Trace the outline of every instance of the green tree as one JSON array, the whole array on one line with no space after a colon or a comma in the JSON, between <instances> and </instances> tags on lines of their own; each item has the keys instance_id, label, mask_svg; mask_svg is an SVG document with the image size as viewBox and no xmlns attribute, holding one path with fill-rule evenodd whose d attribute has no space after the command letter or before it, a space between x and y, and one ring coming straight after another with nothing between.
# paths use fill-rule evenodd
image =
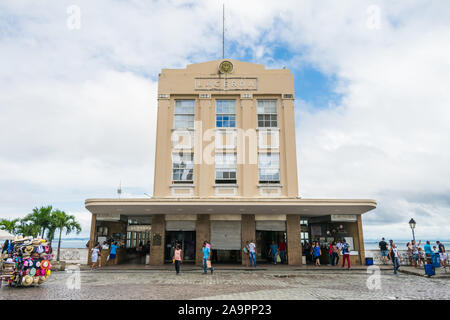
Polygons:
<instances>
[{"instance_id":1,"label":"green tree","mask_svg":"<svg viewBox=\"0 0 450 320\"><path fill-rule=\"evenodd\" d=\"M53 230L53 233L59 230L59 234L57 254L57 261L61 260L60 259L60 252L61 238L63 230L65 229L67 235L75 231L78 235L81 231L81 227L79 223L78 223L73 215L67 215L64 211L58 210L54 210L51 214L51 224L49 230ZM53 239L54 235L51 235L52 240Z\"/></svg>"},{"instance_id":2,"label":"green tree","mask_svg":"<svg viewBox=\"0 0 450 320\"><path fill-rule=\"evenodd\" d=\"M34 225L39 227L39 231L38 233L43 239L45 235L45 231L49 229L49 228L52 224L51 217L52 210L52 206L48 206L44 207L43 206L39 208L35 207L32 211L32 213L28 214L23 220L27 222L31 222Z\"/></svg>"},{"instance_id":3,"label":"green tree","mask_svg":"<svg viewBox=\"0 0 450 320\"><path fill-rule=\"evenodd\" d=\"M10 219L12 220L4 219L0 219L0 229L3 230L4 230L12 234L16 235L18 230L18 224L20 220L21 219Z\"/></svg>"},{"instance_id":4,"label":"green tree","mask_svg":"<svg viewBox=\"0 0 450 320\"><path fill-rule=\"evenodd\" d=\"M41 228L37 225L27 220L22 219L21 221L20 219L20 223L17 228L16 234L19 234L25 237L28 236L32 236L33 238L37 237L40 233Z\"/></svg>"}]
</instances>

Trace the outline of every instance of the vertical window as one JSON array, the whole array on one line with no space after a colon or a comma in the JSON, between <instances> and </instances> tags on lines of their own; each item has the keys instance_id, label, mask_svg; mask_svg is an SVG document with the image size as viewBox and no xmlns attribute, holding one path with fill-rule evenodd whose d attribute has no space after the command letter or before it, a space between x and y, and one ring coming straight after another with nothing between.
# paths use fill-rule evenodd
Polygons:
<instances>
[{"instance_id":1,"label":"vertical window","mask_svg":"<svg viewBox=\"0 0 450 320\"><path fill-rule=\"evenodd\" d=\"M236 154L231 154L219 153L215 155L215 184L225 184L227 183L232 184L236 184L236 169L237 165L236 158Z\"/></svg>"},{"instance_id":2,"label":"vertical window","mask_svg":"<svg viewBox=\"0 0 450 320\"><path fill-rule=\"evenodd\" d=\"M280 183L280 168L279 153L261 153L258 155L259 177L259 183Z\"/></svg>"},{"instance_id":3,"label":"vertical window","mask_svg":"<svg viewBox=\"0 0 450 320\"><path fill-rule=\"evenodd\" d=\"M173 153L172 156L172 183L193 183L193 153Z\"/></svg>"},{"instance_id":4,"label":"vertical window","mask_svg":"<svg viewBox=\"0 0 450 320\"><path fill-rule=\"evenodd\" d=\"M216 100L216 128L232 128L236 127L236 105L235 100Z\"/></svg>"},{"instance_id":5,"label":"vertical window","mask_svg":"<svg viewBox=\"0 0 450 320\"><path fill-rule=\"evenodd\" d=\"M277 122L277 101L275 100L258 100L258 105L257 109L258 113L258 127L262 128L263 127L270 127L274 128L278 127Z\"/></svg>"},{"instance_id":6,"label":"vertical window","mask_svg":"<svg viewBox=\"0 0 450 320\"><path fill-rule=\"evenodd\" d=\"M306 242L309 242L309 233L307 232L301 232L301 241L303 246Z\"/></svg>"},{"instance_id":7,"label":"vertical window","mask_svg":"<svg viewBox=\"0 0 450 320\"><path fill-rule=\"evenodd\" d=\"M184 128L182 129L190 128L194 128L194 110L195 100L175 100L174 117L174 129Z\"/></svg>"}]
</instances>

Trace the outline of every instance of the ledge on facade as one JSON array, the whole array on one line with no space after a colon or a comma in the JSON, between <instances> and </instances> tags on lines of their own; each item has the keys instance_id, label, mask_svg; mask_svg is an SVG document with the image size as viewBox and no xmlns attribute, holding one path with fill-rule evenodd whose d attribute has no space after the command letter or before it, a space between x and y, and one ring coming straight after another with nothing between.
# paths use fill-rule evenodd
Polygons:
<instances>
[{"instance_id":1,"label":"ledge on facade","mask_svg":"<svg viewBox=\"0 0 450 320\"><path fill-rule=\"evenodd\" d=\"M283 185L281 184L257 184L257 187L283 187Z\"/></svg>"},{"instance_id":2,"label":"ledge on facade","mask_svg":"<svg viewBox=\"0 0 450 320\"><path fill-rule=\"evenodd\" d=\"M219 187L230 187L237 188L238 186L238 184L214 184L213 186L214 188Z\"/></svg>"}]
</instances>

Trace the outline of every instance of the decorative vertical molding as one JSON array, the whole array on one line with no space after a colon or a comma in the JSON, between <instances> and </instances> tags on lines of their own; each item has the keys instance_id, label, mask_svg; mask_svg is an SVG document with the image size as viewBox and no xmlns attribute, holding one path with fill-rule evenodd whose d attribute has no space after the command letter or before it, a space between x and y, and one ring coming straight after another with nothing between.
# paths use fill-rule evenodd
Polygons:
<instances>
[{"instance_id":1,"label":"decorative vertical molding","mask_svg":"<svg viewBox=\"0 0 450 320\"><path fill-rule=\"evenodd\" d=\"M301 229L300 226L300 215L287 215L286 218L287 243L288 257L288 265L302 265L302 246L300 236Z\"/></svg>"},{"instance_id":2,"label":"decorative vertical molding","mask_svg":"<svg viewBox=\"0 0 450 320\"><path fill-rule=\"evenodd\" d=\"M359 248L359 252L361 266L365 264L365 252L363 235L362 222L362 215L360 214L358 215L357 216L357 228L358 234Z\"/></svg>"}]
</instances>

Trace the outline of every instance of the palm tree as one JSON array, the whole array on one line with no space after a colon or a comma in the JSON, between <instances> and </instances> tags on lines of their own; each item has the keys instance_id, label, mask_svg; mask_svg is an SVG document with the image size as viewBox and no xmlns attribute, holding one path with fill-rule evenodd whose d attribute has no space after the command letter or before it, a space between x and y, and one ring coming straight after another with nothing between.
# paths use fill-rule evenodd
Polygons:
<instances>
[{"instance_id":1,"label":"palm tree","mask_svg":"<svg viewBox=\"0 0 450 320\"><path fill-rule=\"evenodd\" d=\"M25 237L28 236L32 236L33 238L37 237L40 233L41 227L27 220L22 219L16 230L17 230L16 233L21 235Z\"/></svg>"},{"instance_id":2,"label":"palm tree","mask_svg":"<svg viewBox=\"0 0 450 320\"><path fill-rule=\"evenodd\" d=\"M33 212L29 214L22 220L27 221L28 221L35 225L39 227L39 233L38 233L43 239L45 235L45 231L48 230L51 225L51 220L52 206L48 206L46 207L42 207L38 208L36 207L31 211Z\"/></svg>"},{"instance_id":3,"label":"palm tree","mask_svg":"<svg viewBox=\"0 0 450 320\"><path fill-rule=\"evenodd\" d=\"M67 215L64 211L58 210L54 210L51 214L51 224L52 224L49 228L50 231L53 230L53 234L57 230L59 230L58 248L57 253L57 262L60 258L60 251L61 237L64 228L66 231L66 235L67 235L75 231L78 235L81 231L81 227L79 223L78 223L73 215ZM53 240L53 235L51 237ZM50 234L49 237L50 239Z\"/></svg>"},{"instance_id":4,"label":"palm tree","mask_svg":"<svg viewBox=\"0 0 450 320\"><path fill-rule=\"evenodd\" d=\"M15 235L16 233L17 235L18 223L20 219L10 219L12 220L4 219L0 219L0 229L8 232Z\"/></svg>"}]
</instances>

